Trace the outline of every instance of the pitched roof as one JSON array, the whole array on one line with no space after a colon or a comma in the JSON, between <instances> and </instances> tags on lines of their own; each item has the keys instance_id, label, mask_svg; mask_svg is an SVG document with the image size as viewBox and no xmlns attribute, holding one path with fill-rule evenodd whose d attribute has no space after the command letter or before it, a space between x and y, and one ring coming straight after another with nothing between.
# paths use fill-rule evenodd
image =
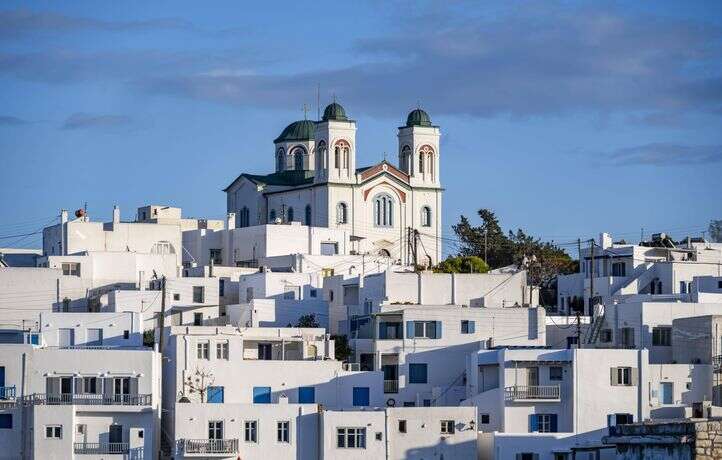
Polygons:
<instances>
[{"instance_id":1,"label":"pitched roof","mask_svg":"<svg viewBox=\"0 0 722 460\"><path fill-rule=\"evenodd\" d=\"M290 171L285 171L264 175L258 175L242 173L222 191L226 191L242 177L246 178L256 184L276 186L287 186L291 187L296 186L305 185L313 183L314 175L314 171L305 170L301 171L292 170Z\"/></svg>"}]
</instances>

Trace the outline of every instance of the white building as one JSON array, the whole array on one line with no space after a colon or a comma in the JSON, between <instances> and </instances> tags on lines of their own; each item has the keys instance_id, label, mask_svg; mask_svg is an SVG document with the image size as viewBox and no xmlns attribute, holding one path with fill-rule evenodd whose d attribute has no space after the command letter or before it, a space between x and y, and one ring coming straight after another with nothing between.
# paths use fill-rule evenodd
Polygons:
<instances>
[{"instance_id":1,"label":"white building","mask_svg":"<svg viewBox=\"0 0 722 460\"><path fill-rule=\"evenodd\" d=\"M482 459L513 459L525 454L541 460L571 459L572 450L599 450L605 458L614 458L614 452L600 449L609 426L636 421L682 415L693 402L702 401L711 394L711 366L688 364L649 364L647 350L538 349L504 349L479 351L470 355L467 386L468 399L462 404L478 407Z\"/></svg>"},{"instance_id":2,"label":"white building","mask_svg":"<svg viewBox=\"0 0 722 460\"><path fill-rule=\"evenodd\" d=\"M382 307L382 311L368 316L360 316L351 320L351 347L355 353L355 360L362 370L382 370L384 375L384 396L386 403L401 406L455 406L465 398L466 354L493 345L543 345L545 341L544 309L538 308L510 308L500 309L476 308L448 305L439 306L425 305L389 305Z\"/></svg>"},{"instance_id":3,"label":"white building","mask_svg":"<svg viewBox=\"0 0 722 460\"><path fill-rule=\"evenodd\" d=\"M441 254L441 204L443 192L440 182L440 132L423 110L417 109L409 114L406 125L398 129L398 168L385 161L371 167L359 168L356 164L356 123L348 118L343 107L334 102L326 108L321 121L300 120L288 125L274 141L275 172L267 175L241 174L224 190L227 195L227 212L235 214L237 227L242 228L277 222L303 222L305 226L331 228L345 231L355 243L354 250L358 253L381 254L409 262L411 258L409 249L413 240L407 228L418 229L421 244L417 253L419 264L437 263Z\"/></svg>"},{"instance_id":4,"label":"white building","mask_svg":"<svg viewBox=\"0 0 722 460\"><path fill-rule=\"evenodd\" d=\"M118 455L135 459L152 457L159 448L157 434L160 418L160 358L152 349L141 347L137 315L93 313L49 313L42 316L43 331L39 333L24 333L24 343L0 345L0 374L3 400L0 406L0 458L60 459L75 458L105 458Z\"/></svg>"},{"instance_id":5,"label":"white building","mask_svg":"<svg viewBox=\"0 0 722 460\"><path fill-rule=\"evenodd\" d=\"M634 245L623 243L613 243L610 235L605 233L600 235L599 241L594 243L592 261L592 248L582 248L581 253L580 273L558 277L558 305L562 313L573 314L575 305L583 309L582 314L593 315L589 299L593 296L597 303L608 305L615 302L638 301L659 301L666 302L678 300L689 301L695 276L722 276L722 244L709 243L689 240L676 245L663 233L644 245Z\"/></svg>"}]
</instances>

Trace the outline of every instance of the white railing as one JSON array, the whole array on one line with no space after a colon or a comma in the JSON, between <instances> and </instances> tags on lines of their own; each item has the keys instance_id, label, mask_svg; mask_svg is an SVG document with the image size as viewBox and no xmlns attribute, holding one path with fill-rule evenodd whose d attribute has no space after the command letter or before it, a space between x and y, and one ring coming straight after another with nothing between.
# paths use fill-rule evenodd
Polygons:
<instances>
[{"instance_id":1,"label":"white railing","mask_svg":"<svg viewBox=\"0 0 722 460\"><path fill-rule=\"evenodd\" d=\"M343 363L342 367L344 371L353 371L355 372L360 371L360 363Z\"/></svg>"},{"instance_id":2,"label":"white railing","mask_svg":"<svg viewBox=\"0 0 722 460\"><path fill-rule=\"evenodd\" d=\"M129 443L123 443L108 442L104 443L74 443L74 453L77 454L103 455L114 454L125 454L129 452Z\"/></svg>"},{"instance_id":3,"label":"white railing","mask_svg":"<svg viewBox=\"0 0 722 460\"><path fill-rule=\"evenodd\" d=\"M505 388L505 395L507 400L560 400L560 385L546 386L536 386L513 386Z\"/></svg>"},{"instance_id":4,"label":"white railing","mask_svg":"<svg viewBox=\"0 0 722 460\"><path fill-rule=\"evenodd\" d=\"M183 439L184 451L187 454L232 454L238 452L238 439Z\"/></svg>"},{"instance_id":5,"label":"white railing","mask_svg":"<svg viewBox=\"0 0 722 460\"><path fill-rule=\"evenodd\" d=\"M384 380L384 393L398 393L399 389L399 381L397 380Z\"/></svg>"},{"instance_id":6,"label":"white railing","mask_svg":"<svg viewBox=\"0 0 722 460\"><path fill-rule=\"evenodd\" d=\"M151 394L124 395L84 394L41 394L37 393L22 397L17 399L17 402L24 405L112 405L135 406L151 406L152 398Z\"/></svg>"}]
</instances>

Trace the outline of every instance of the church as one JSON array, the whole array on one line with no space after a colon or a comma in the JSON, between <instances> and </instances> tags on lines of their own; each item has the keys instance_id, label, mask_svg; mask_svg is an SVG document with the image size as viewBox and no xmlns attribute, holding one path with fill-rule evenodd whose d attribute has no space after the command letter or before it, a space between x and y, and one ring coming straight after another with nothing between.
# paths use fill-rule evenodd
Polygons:
<instances>
[{"instance_id":1,"label":"church","mask_svg":"<svg viewBox=\"0 0 722 460\"><path fill-rule=\"evenodd\" d=\"M301 120L289 124L274 141L275 172L265 175L242 173L223 190L227 196L227 213L235 213L237 227L298 222L307 226L335 228L348 232L354 245L353 253L380 255L402 263L413 263L415 250L417 264L424 265L437 264L441 255L442 221L441 217L442 189L440 183L440 131L424 110L417 108L409 113L404 126L398 128L398 166L385 161L371 166L358 167L356 160L356 122L348 117L344 108L335 101L326 107L321 121Z\"/></svg>"}]
</instances>

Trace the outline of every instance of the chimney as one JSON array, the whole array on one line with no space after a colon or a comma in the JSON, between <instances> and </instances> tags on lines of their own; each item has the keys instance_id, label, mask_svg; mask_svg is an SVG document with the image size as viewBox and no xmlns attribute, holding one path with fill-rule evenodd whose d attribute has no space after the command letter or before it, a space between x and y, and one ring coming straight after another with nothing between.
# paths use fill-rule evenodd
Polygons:
<instances>
[{"instance_id":1,"label":"chimney","mask_svg":"<svg viewBox=\"0 0 722 460\"><path fill-rule=\"evenodd\" d=\"M606 249L612 247L612 238L610 234L606 233L601 233L599 237L599 244L602 249Z\"/></svg>"},{"instance_id":2,"label":"chimney","mask_svg":"<svg viewBox=\"0 0 722 460\"><path fill-rule=\"evenodd\" d=\"M139 277L138 288L140 291L144 291L145 289L144 271L139 271Z\"/></svg>"},{"instance_id":3,"label":"chimney","mask_svg":"<svg viewBox=\"0 0 722 460\"><path fill-rule=\"evenodd\" d=\"M64 209L62 209L60 214L61 218L60 223L63 224L64 224L68 222L68 211Z\"/></svg>"},{"instance_id":4,"label":"chimney","mask_svg":"<svg viewBox=\"0 0 722 460\"><path fill-rule=\"evenodd\" d=\"M113 211L113 223L115 224L120 223L120 211L118 207L119 206L114 206Z\"/></svg>"},{"instance_id":5,"label":"chimney","mask_svg":"<svg viewBox=\"0 0 722 460\"><path fill-rule=\"evenodd\" d=\"M229 213L227 214L227 218L226 229L229 230L234 229L236 226L236 217L235 213Z\"/></svg>"}]
</instances>

